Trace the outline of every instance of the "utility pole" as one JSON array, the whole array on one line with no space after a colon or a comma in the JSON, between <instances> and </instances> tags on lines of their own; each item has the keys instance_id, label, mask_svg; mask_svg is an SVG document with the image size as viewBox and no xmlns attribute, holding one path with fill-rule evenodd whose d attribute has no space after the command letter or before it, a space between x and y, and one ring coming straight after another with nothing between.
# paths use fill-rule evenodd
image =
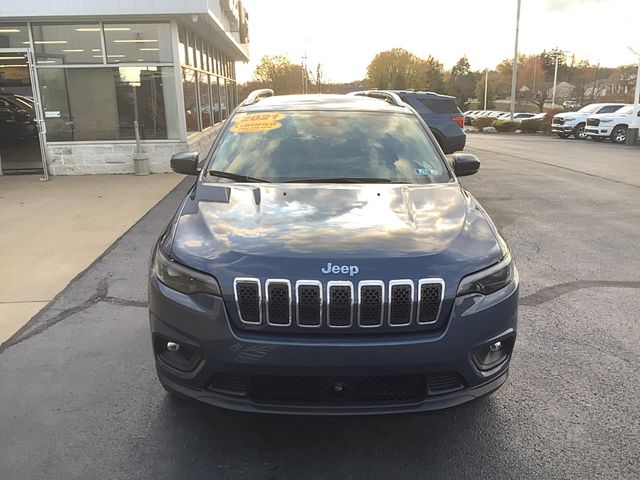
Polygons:
<instances>
[{"instance_id":1,"label":"utility pole","mask_svg":"<svg viewBox=\"0 0 640 480\"><path fill-rule=\"evenodd\" d=\"M630 47L628 47L631 52L638 57L638 64L635 87L634 100L634 107L630 126L629 127L626 141L627 145L635 145L638 140L640 125L640 120L638 116L640 112L640 52Z\"/></svg>"},{"instance_id":2,"label":"utility pole","mask_svg":"<svg viewBox=\"0 0 640 480\"><path fill-rule=\"evenodd\" d=\"M521 7L521 0L517 0L517 13L516 24L515 43L513 64L512 73L511 98L510 115L510 119L512 122L514 118L515 108L516 95L517 81L518 45L519 31L520 13Z\"/></svg>"},{"instance_id":3,"label":"utility pole","mask_svg":"<svg viewBox=\"0 0 640 480\"><path fill-rule=\"evenodd\" d=\"M555 62L554 79L553 83L552 104L552 109L555 109L556 88L557 82L558 64L560 52L556 46L556 49L553 51L555 55Z\"/></svg>"},{"instance_id":4,"label":"utility pole","mask_svg":"<svg viewBox=\"0 0 640 480\"><path fill-rule=\"evenodd\" d=\"M302 93L305 94L307 93L307 57L306 50L302 58Z\"/></svg>"},{"instance_id":5,"label":"utility pole","mask_svg":"<svg viewBox=\"0 0 640 480\"><path fill-rule=\"evenodd\" d=\"M484 109L486 112L487 108L487 102L488 82L488 68L486 68L485 71L485 79L484 98Z\"/></svg>"},{"instance_id":6,"label":"utility pole","mask_svg":"<svg viewBox=\"0 0 640 480\"><path fill-rule=\"evenodd\" d=\"M595 70L593 85L591 97L591 101L593 101L595 99L596 91L596 87L598 72L599 71L600 59L599 59L596 67Z\"/></svg>"},{"instance_id":7,"label":"utility pole","mask_svg":"<svg viewBox=\"0 0 640 480\"><path fill-rule=\"evenodd\" d=\"M538 65L538 57L533 57L536 59L533 63L533 84L531 87L531 91L532 95L536 95L536 72Z\"/></svg>"}]
</instances>

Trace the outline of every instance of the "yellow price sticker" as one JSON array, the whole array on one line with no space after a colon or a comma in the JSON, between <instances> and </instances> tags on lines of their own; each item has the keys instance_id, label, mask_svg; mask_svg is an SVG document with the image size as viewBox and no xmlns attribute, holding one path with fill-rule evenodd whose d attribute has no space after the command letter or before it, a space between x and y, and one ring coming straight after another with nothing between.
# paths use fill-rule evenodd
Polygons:
<instances>
[{"instance_id":1,"label":"yellow price sticker","mask_svg":"<svg viewBox=\"0 0 640 480\"><path fill-rule=\"evenodd\" d=\"M242 114L236 115L233 120L234 124L230 129L231 132L238 133L247 133L262 132L280 128L282 125L279 120L285 119L286 115L281 113L266 113L246 114Z\"/></svg>"}]
</instances>

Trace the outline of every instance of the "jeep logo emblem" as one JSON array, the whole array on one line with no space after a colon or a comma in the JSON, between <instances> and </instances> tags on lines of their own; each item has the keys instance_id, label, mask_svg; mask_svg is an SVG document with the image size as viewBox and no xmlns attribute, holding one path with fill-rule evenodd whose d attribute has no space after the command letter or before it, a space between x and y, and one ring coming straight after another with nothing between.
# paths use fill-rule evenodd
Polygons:
<instances>
[{"instance_id":1,"label":"jeep logo emblem","mask_svg":"<svg viewBox=\"0 0 640 480\"><path fill-rule=\"evenodd\" d=\"M348 274L351 276L357 275L359 272L359 267L355 265L334 265L329 261L325 267L320 269L323 274Z\"/></svg>"}]
</instances>

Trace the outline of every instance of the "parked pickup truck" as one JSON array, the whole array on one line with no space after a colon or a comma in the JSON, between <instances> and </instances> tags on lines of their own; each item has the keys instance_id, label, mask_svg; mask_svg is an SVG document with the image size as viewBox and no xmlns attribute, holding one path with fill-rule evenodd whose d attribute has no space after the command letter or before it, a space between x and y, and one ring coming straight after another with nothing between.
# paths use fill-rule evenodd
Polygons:
<instances>
[{"instance_id":1,"label":"parked pickup truck","mask_svg":"<svg viewBox=\"0 0 640 480\"><path fill-rule=\"evenodd\" d=\"M633 105L626 105L615 113L597 114L589 117L586 122L585 132L595 141L602 141L609 137L611 142L621 144L626 142L627 131L632 120L633 110Z\"/></svg>"},{"instance_id":2,"label":"parked pickup truck","mask_svg":"<svg viewBox=\"0 0 640 480\"><path fill-rule=\"evenodd\" d=\"M551 132L556 134L562 138L567 138L572 135L577 139L585 139L589 136L585 131L586 121L588 117L596 114L613 113L619 110L627 104L622 103L594 103L586 106L575 112L565 112L558 114L553 117L551 128Z\"/></svg>"}]
</instances>

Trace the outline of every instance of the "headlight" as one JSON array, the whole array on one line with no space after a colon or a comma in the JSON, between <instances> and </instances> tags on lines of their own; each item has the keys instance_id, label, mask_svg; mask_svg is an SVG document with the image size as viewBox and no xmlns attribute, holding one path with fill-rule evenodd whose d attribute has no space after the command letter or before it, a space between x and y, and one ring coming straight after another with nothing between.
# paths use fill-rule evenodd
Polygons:
<instances>
[{"instance_id":1,"label":"headlight","mask_svg":"<svg viewBox=\"0 0 640 480\"><path fill-rule=\"evenodd\" d=\"M613 122L613 119L601 119L600 121L601 125L603 123L609 123Z\"/></svg>"},{"instance_id":2,"label":"headlight","mask_svg":"<svg viewBox=\"0 0 640 480\"><path fill-rule=\"evenodd\" d=\"M577 119L573 117L568 117L564 119L566 120L564 121L570 121L568 122L573 121Z\"/></svg>"},{"instance_id":3,"label":"headlight","mask_svg":"<svg viewBox=\"0 0 640 480\"><path fill-rule=\"evenodd\" d=\"M153 272L160 282L173 289L185 294L202 293L207 293L220 296L221 292L218 282L214 277L186 267L174 261L166 256L158 249L155 254L153 266Z\"/></svg>"},{"instance_id":4,"label":"headlight","mask_svg":"<svg viewBox=\"0 0 640 480\"><path fill-rule=\"evenodd\" d=\"M467 295L475 293L485 295L493 293L507 286L513 280L515 267L510 254L507 254L499 263L482 271L466 276L461 281L458 289L457 296Z\"/></svg>"}]
</instances>

